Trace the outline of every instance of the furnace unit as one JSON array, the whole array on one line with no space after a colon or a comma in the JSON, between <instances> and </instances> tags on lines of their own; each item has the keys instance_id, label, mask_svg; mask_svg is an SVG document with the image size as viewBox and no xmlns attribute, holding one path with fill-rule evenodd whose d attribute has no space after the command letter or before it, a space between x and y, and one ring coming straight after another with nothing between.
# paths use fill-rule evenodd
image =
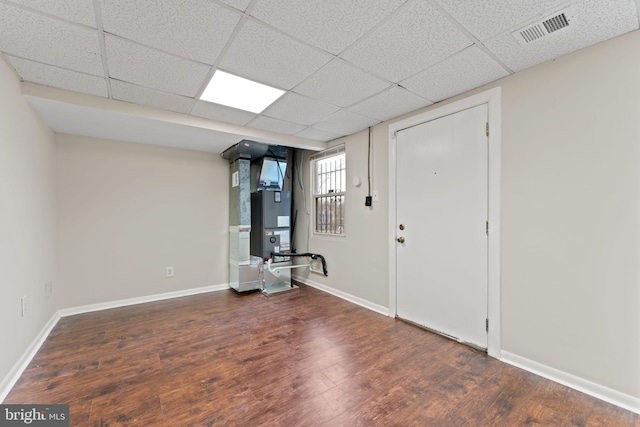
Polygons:
<instances>
[{"instance_id":1,"label":"furnace unit","mask_svg":"<svg viewBox=\"0 0 640 427\"><path fill-rule=\"evenodd\" d=\"M260 257L264 259L272 258L272 252L277 253L285 253L290 251L290 223L291 199L289 191L272 191L264 190L251 194L251 226L252 230L251 234L250 249L251 255ZM276 262L289 260L282 257L277 257L272 261Z\"/></svg>"},{"instance_id":2,"label":"furnace unit","mask_svg":"<svg viewBox=\"0 0 640 427\"><path fill-rule=\"evenodd\" d=\"M326 261L322 255L311 253L291 253L292 224L291 219L292 197L291 188L291 176L286 176L287 164L295 165L292 153L287 147L273 146L253 141L244 140L225 150L221 156L230 162L229 202L229 286L237 292L247 292L260 289L266 296L299 288L291 282L291 270L297 268L307 268L311 271L327 275ZM310 258L309 263L293 265L292 258ZM311 264L315 259L322 263L322 270L315 270Z\"/></svg>"}]
</instances>

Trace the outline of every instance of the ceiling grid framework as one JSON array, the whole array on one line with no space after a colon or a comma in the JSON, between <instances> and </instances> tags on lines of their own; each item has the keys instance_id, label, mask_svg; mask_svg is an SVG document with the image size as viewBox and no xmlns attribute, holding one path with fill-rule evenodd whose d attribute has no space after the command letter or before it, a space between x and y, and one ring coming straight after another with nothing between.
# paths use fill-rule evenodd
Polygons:
<instances>
[{"instance_id":1,"label":"ceiling grid framework","mask_svg":"<svg viewBox=\"0 0 640 427\"><path fill-rule=\"evenodd\" d=\"M93 6L95 13L95 21L98 32L100 47L101 52L106 52L106 44L103 26L102 25L102 12L100 6L99 0L93 0ZM103 67L104 77L109 76L108 63L105 55L101 55L101 58ZM104 78L107 91L107 97L113 98L112 86L109 78Z\"/></svg>"},{"instance_id":2,"label":"ceiling grid framework","mask_svg":"<svg viewBox=\"0 0 640 427\"><path fill-rule=\"evenodd\" d=\"M247 128L320 141L335 139L481 86L524 69L639 28L638 0L473 0L462 2L455 0L327 0L319 3L306 0L81 0L0 0L0 54L21 80L105 99L128 103ZM208 103L197 99L217 69L284 90L285 94L259 114ZM523 46L511 33L568 7L572 10L570 25ZM49 110L60 106L32 94L27 99L56 132L92 131ZM222 151L233 138L222 135L220 143L211 147L211 151ZM91 121L99 133L101 119ZM105 115L104 123L117 116ZM151 130L154 138L163 133Z\"/></svg>"}]
</instances>

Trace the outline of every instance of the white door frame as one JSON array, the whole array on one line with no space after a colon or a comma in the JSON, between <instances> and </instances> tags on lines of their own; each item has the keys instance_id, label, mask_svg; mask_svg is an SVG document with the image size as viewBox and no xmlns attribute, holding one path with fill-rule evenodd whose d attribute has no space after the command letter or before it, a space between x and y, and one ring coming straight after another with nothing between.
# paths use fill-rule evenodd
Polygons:
<instances>
[{"instance_id":1,"label":"white door frame","mask_svg":"<svg viewBox=\"0 0 640 427\"><path fill-rule=\"evenodd\" d=\"M397 227L396 210L397 206L396 183L396 133L404 129L483 104L487 104L489 129L488 210L489 231L488 240L488 293L487 310L489 322L489 330L487 340L487 354L500 360L501 350L501 285L500 271L501 263L501 104L501 88L497 87L480 93L402 120L389 125L389 261L389 316L396 317L397 311L397 301L396 296L397 284L396 249Z\"/></svg>"}]
</instances>

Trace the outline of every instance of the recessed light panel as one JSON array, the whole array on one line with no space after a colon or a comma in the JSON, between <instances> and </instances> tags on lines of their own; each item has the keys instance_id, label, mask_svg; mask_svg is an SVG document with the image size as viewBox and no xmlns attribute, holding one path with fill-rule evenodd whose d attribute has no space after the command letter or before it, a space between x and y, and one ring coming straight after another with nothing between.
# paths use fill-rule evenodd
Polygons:
<instances>
[{"instance_id":1,"label":"recessed light panel","mask_svg":"<svg viewBox=\"0 0 640 427\"><path fill-rule=\"evenodd\" d=\"M278 89L218 70L217 70L210 81L200 98L202 100L256 113L260 113L286 92L282 90Z\"/></svg>"}]
</instances>

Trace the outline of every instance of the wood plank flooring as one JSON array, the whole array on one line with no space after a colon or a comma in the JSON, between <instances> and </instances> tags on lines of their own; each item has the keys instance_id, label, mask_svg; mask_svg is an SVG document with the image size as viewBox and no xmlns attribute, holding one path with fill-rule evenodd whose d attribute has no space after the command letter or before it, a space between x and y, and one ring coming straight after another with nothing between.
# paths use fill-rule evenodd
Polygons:
<instances>
[{"instance_id":1,"label":"wood plank flooring","mask_svg":"<svg viewBox=\"0 0 640 427\"><path fill-rule=\"evenodd\" d=\"M299 290L268 297L258 293L240 295L230 290L62 318L3 403L69 403L72 426L509 426L640 426L640 416L498 361L472 349L400 321L380 315L304 285Z\"/></svg>"}]
</instances>

